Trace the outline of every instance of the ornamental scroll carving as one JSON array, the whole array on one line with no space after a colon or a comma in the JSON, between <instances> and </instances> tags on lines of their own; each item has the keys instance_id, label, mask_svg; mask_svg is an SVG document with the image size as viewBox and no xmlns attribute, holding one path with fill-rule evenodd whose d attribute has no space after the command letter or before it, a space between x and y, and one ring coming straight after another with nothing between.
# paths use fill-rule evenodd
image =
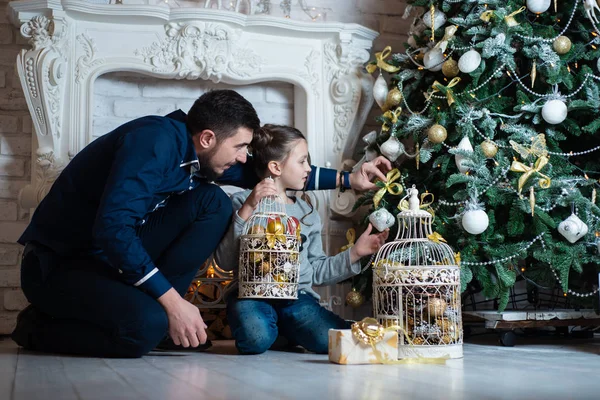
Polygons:
<instances>
[{"instance_id":1,"label":"ornamental scroll carving","mask_svg":"<svg viewBox=\"0 0 600 400\"><path fill-rule=\"evenodd\" d=\"M196 22L194 23L170 23L165 26L166 38L140 50L136 50L135 55L143 58L144 62L151 65L155 73L172 75L177 79L209 79L215 82L219 82L224 74L239 78L244 78L250 76L254 72L260 71L265 61L251 49L240 46L238 40L241 33L223 24Z\"/></svg>"},{"instance_id":2,"label":"ornamental scroll carving","mask_svg":"<svg viewBox=\"0 0 600 400\"><path fill-rule=\"evenodd\" d=\"M329 43L324 45L325 51L326 80L331 82L330 89L330 94L334 104L334 126L335 130L334 141L334 149L337 153L341 152L353 123L356 112L360 101L362 88L360 82L357 78L357 69L361 67L369 58L369 53L365 49L347 44L337 44Z\"/></svg>"}]
</instances>

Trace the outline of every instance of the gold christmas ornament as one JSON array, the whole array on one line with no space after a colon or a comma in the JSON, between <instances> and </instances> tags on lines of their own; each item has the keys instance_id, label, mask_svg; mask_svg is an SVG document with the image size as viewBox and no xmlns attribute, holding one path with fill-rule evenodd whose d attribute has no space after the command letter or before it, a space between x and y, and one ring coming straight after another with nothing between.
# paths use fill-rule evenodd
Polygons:
<instances>
[{"instance_id":1,"label":"gold christmas ornament","mask_svg":"<svg viewBox=\"0 0 600 400\"><path fill-rule=\"evenodd\" d=\"M262 275L265 275L271 272L271 266L269 262L267 261L263 261L260 265L260 267L259 268Z\"/></svg>"},{"instance_id":2,"label":"gold christmas ornament","mask_svg":"<svg viewBox=\"0 0 600 400\"><path fill-rule=\"evenodd\" d=\"M486 140L480 144L480 146L484 155L488 158L492 158L497 154L498 148L495 143L489 140Z\"/></svg>"},{"instance_id":3,"label":"gold christmas ornament","mask_svg":"<svg viewBox=\"0 0 600 400\"><path fill-rule=\"evenodd\" d=\"M530 189L530 195L529 199L531 210L531 215L534 216L535 214L535 202L536 204L535 195L534 186L531 186Z\"/></svg>"},{"instance_id":4,"label":"gold christmas ornament","mask_svg":"<svg viewBox=\"0 0 600 400\"><path fill-rule=\"evenodd\" d=\"M570 50L572 45L571 41L568 37L564 36L559 36L553 43L553 47L557 54L562 55L567 54Z\"/></svg>"},{"instance_id":5,"label":"gold christmas ornament","mask_svg":"<svg viewBox=\"0 0 600 400\"><path fill-rule=\"evenodd\" d=\"M255 264L258 263L263 260L264 254L261 252L250 252L249 255L250 261Z\"/></svg>"},{"instance_id":6,"label":"gold christmas ornament","mask_svg":"<svg viewBox=\"0 0 600 400\"><path fill-rule=\"evenodd\" d=\"M349 292L346 297L346 304L347 304L353 308L357 308L361 306L364 302L364 296L354 288Z\"/></svg>"},{"instance_id":7,"label":"gold christmas ornament","mask_svg":"<svg viewBox=\"0 0 600 400\"><path fill-rule=\"evenodd\" d=\"M402 94L398 88L393 88L395 89L390 90L387 96L386 100L386 104L388 107L388 109L390 109L400 104L400 103L402 99Z\"/></svg>"},{"instance_id":8,"label":"gold christmas ornament","mask_svg":"<svg viewBox=\"0 0 600 400\"><path fill-rule=\"evenodd\" d=\"M431 143L438 144L439 144L445 141L447 137L447 131L444 126L443 126L439 124L434 124L427 130L428 139Z\"/></svg>"},{"instance_id":9,"label":"gold christmas ornament","mask_svg":"<svg viewBox=\"0 0 600 400\"><path fill-rule=\"evenodd\" d=\"M443 75L449 78L453 78L458 75L459 71L458 65L457 61L456 61L452 59L447 59L442 65L442 71Z\"/></svg>"},{"instance_id":10,"label":"gold christmas ornament","mask_svg":"<svg viewBox=\"0 0 600 400\"><path fill-rule=\"evenodd\" d=\"M430 317L439 317L443 316L445 311L447 307L447 303L443 299L435 297L430 299L427 306Z\"/></svg>"},{"instance_id":11,"label":"gold christmas ornament","mask_svg":"<svg viewBox=\"0 0 600 400\"><path fill-rule=\"evenodd\" d=\"M531 72L531 86L533 89L535 81L537 73L536 68L536 62L534 59Z\"/></svg>"}]
</instances>

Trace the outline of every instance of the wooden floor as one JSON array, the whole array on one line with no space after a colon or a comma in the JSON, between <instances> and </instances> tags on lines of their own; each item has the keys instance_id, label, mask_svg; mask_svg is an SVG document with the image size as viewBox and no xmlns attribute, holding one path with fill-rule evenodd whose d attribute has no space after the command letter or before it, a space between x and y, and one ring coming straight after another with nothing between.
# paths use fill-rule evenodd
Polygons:
<instances>
[{"instance_id":1,"label":"wooden floor","mask_svg":"<svg viewBox=\"0 0 600 400\"><path fill-rule=\"evenodd\" d=\"M231 342L216 342L210 352L180 355L157 353L138 359L100 359L39 354L20 349L8 338L0 339L0 400L65 399L186 399L315 399L383 399L433 400L442 399L561 399L600 399L600 339L531 338L512 348L498 346L494 335L485 335L464 345L465 359L448 361L446 365L392 365L342 366L329 363L324 355L270 351L260 356L238 356Z\"/></svg>"}]
</instances>

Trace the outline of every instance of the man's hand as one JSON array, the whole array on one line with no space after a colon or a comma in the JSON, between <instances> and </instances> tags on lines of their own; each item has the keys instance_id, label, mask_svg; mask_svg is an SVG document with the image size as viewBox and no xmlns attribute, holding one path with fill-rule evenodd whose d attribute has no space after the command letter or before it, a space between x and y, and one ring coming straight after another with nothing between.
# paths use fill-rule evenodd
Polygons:
<instances>
[{"instance_id":1,"label":"man's hand","mask_svg":"<svg viewBox=\"0 0 600 400\"><path fill-rule=\"evenodd\" d=\"M389 160L383 156L379 156L371 161L363 163L360 169L354 172L349 175L350 181L350 185L353 190L360 191L372 190L377 189L377 186L371 181L377 178L383 181L387 181L385 174L391 170L392 166Z\"/></svg>"},{"instance_id":2,"label":"man's hand","mask_svg":"<svg viewBox=\"0 0 600 400\"><path fill-rule=\"evenodd\" d=\"M359 260L363 257L375 253L384 244L388 237L389 233L389 229L387 229L382 232L374 234L371 234L372 230L372 226L370 223L367 228L359 238L350 250L350 254L351 262L353 263Z\"/></svg>"},{"instance_id":3,"label":"man's hand","mask_svg":"<svg viewBox=\"0 0 600 400\"><path fill-rule=\"evenodd\" d=\"M158 302L162 305L166 312L168 317L169 327L168 331L171 338L176 345L181 345L184 347L197 347L201 344L205 343L207 339L206 331L207 327L203 321L198 308L184 299L172 288L158 298Z\"/></svg>"}]
</instances>

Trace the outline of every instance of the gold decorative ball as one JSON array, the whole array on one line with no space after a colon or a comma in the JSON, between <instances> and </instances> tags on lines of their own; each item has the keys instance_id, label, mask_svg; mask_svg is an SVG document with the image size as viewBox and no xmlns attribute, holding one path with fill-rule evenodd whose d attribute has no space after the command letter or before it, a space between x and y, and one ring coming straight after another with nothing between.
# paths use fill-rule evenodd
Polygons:
<instances>
[{"instance_id":1,"label":"gold decorative ball","mask_svg":"<svg viewBox=\"0 0 600 400\"><path fill-rule=\"evenodd\" d=\"M572 46L571 40L568 37L564 36L558 36L553 43L553 47L557 54L562 55L563 55L569 52Z\"/></svg>"},{"instance_id":2,"label":"gold decorative ball","mask_svg":"<svg viewBox=\"0 0 600 400\"><path fill-rule=\"evenodd\" d=\"M425 343L425 339L422 337L415 337L412 341L413 344L416 345L423 345Z\"/></svg>"},{"instance_id":3,"label":"gold decorative ball","mask_svg":"<svg viewBox=\"0 0 600 400\"><path fill-rule=\"evenodd\" d=\"M460 71L459 72L458 62L452 59L447 59L442 65L442 71L443 75L449 78L453 78L457 76Z\"/></svg>"},{"instance_id":4,"label":"gold decorative ball","mask_svg":"<svg viewBox=\"0 0 600 400\"><path fill-rule=\"evenodd\" d=\"M453 341L452 337L448 335L442 335L440 339L440 344L451 344Z\"/></svg>"},{"instance_id":5,"label":"gold decorative ball","mask_svg":"<svg viewBox=\"0 0 600 400\"><path fill-rule=\"evenodd\" d=\"M260 265L259 269L260 271L260 272L263 276L271 272L271 266L269 262L267 261L263 261Z\"/></svg>"},{"instance_id":6,"label":"gold decorative ball","mask_svg":"<svg viewBox=\"0 0 600 400\"><path fill-rule=\"evenodd\" d=\"M430 127L427 132L428 138L428 140L432 143L437 144L441 143L445 141L447 137L447 132L445 128L441 125L439 124L435 124Z\"/></svg>"},{"instance_id":7,"label":"gold decorative ball","mask_svg":"<svg viewBox=\"0 0 600 400\"><path fill-rule=\"evenodd\" d=\"M354 289L348 293L346 297L346 304L347 304L353 308L357 308L361 306L364 302L364 296L359 292L355 290L357 289Z\"/></svg>"},{"instance_id":8,"label":"gold decorative ball","mask_svg":"<svg viewBox=\"0 0 600 400\"><path fill-rule=\"evenodd\" d=\"M480 146L484 155L488 158L492 158L497 154L498 148L492 141L487 140L483 142L482 142Z\"/></svg>"},{"instance_id":9,"label":"gold decorative ball","mask_svg":"<svg viewBox=\"0 0 600 400\"><path fill-rule=\"evenodd\" d=\"M266 232L270 234L284 234L285 232L285 228L283 224L283 223L279 217L270 217L268 220Z\"/></svg>"},{"instance_id":10,"label":"gold decorative ball","mask_svg":"<svg viewBox=\"0 0 600 400\"><path fill-rule=\"evenodd\" d=\"M431 317L442 317L447 307L447 303L443 299L435 297L430 299L427 306L429 315Z\"/></svg>"},{"instance_id":11,"label":"gold decorative ball","mask_svg":"<svg viewBox=\"0 0 600 400\"><path fill-rule=\"evenodd\" d=\"M389 91L386 100L386 104L389 110L396 106L399 105L402 99L402 94L398 88L393 88L393 89Z\"/></svg>"},{"instance_id":12,"label":"gold decorative ball","mask_svg":"<svg viewBox=\"0 0 600 400\"><path fill-rule=\"evenodd\" d=\"M262 261L264 256L263 252L250 252L249 255L250 262L255 264L260 262Z\"/></svg>"},{"instance_id":13,"label":"gold decorative ball","mask_svg":"<svg viewBox=\"0 0 600 400\"><path fill-rule=\"evenodd\" d=\"M388 328L392 326L398 326L400 325L400 321L397 319L385 319L382 321L382 325L384 328Z\"/></svg>"}]
</instances>

